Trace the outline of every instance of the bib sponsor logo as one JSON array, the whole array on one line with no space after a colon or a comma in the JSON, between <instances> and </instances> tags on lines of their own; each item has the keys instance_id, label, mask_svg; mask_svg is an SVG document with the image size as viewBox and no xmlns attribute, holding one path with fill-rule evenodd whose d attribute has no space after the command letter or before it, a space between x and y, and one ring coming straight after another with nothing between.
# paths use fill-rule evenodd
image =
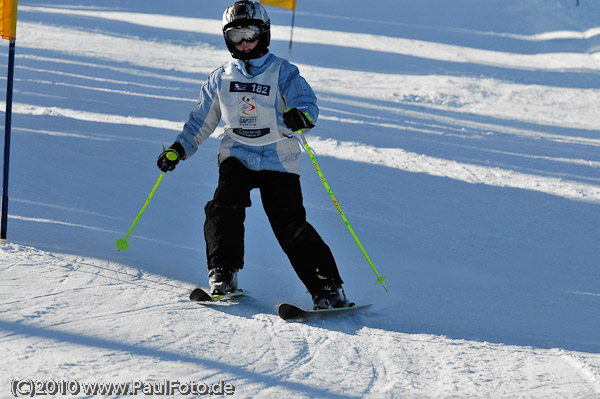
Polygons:
<instances>
[{"instance_id":1,"label":"bib sponsor logo","mask_svg":"<svg viewBox=\"0 0 600 399\"><path fill-rule=\"evenodd\" d=\"M270 129L266 128L264 129L233 129L233 133L237 134L236 135L248 138L258 138L266 135L270 133Z\"/></svg>"},{"instance_id":2,"label":"bib sponsor logo","mask_svg":"<svg viewBox=\"0 0 600 399\"><path fill-rule=\"evenodd\" d=\"M258 118L257 109L256 96L252 95L239 95L239 121L240 127L244 128L251 127L258 127Z\"/></svg>"}]
</instances>

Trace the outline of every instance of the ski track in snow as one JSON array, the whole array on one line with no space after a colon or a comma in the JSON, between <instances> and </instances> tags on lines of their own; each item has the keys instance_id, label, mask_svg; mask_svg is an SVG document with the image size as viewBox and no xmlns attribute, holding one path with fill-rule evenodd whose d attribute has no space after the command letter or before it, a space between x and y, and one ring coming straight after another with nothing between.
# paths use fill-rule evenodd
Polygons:
<instances>
[{"instance_id":1,"label":"ski track in snow","mask_svg":"<svg viewBox=\"0 0 600 399\"><path fill-rule=\"evenodd\" d=\"M595 327L598 323L597 220L600 201L599 114L600 88L587 83L600 72L600 54L592 44L584 51L580 42L598 39L600 28L566 26L533 34L518 31L495 32L410 23L418 29L515 41L515 51L382 35L372 23L373 34L297 26L294 35L295 46L311 45L316 58L334 58L339 50L415 61L409 72L362 71L347 59L311 65L311 57L296 65L318 93L321 111L318 127L307 137L332 184L367 247L392 288L387 296L371 285L372 276L326 195L316 198L308 180L305 203L339 251L351 297L374 302L373 310L353 318L310 323L288 323L275 316L276 300L310 303L292 273L278 264L286 261L281 254L264 255L272 240L254 227L269 229L264 220L248 211L248 243L261 244L258 251L248 244L248 271L243 277L254 293L235 304L198 305L187 301L204 256L201 229L202 203L214 188L214 156L220 127L194 160L168 175L130 240L133 248L117 254L113 244L127 229L157 174L153 166L159 147L171 142L196 100L202 80L230 55L206 42L147 38L145 27L164 32L220 36L219 16L192 18L137 12L109 11L85 1L80 6L20 4L13 113L14 162L8 234L20 238L0 248L0 346L6 360L0 366L0 397L8 397L12 378L114 382L179 380L214 383L221 379L236 386L235 398L600 398L600 355ZM519 52L522 43L548 45L576 40L572 51ZM273 41L287 42L290 28L273 23ZM351 7L357 15L320 17L373 22ZM572 85L556 78L558 72L574 77ZM549 78L527 82L529 72ZM549 21L563 18L544 7ZM578 245L569 257L564 252L567 245ZM461 64L460 74L443 73Z\"/></svg>"},{"instance_id":2,"label":"ski track in snow","mask_svg":"<svg viewBox=\"0 0 600 399\"><path fill-rule=\"evenodd\" d=\"M584 69L599 70L600 66L596 60L600 58L599 53L588 54L574 53L526 54L506 53L476 49L423 41L368 34L363 34L297 27L295 41L305 43L313 43L355 48L376 51L395 53L429 59L467 63L474 63L523 69L546 70L550 69L563 70L575 69L579 70ZM216 35L220 35L220 20L216 20L136 13L63 9L21 6L21 11L41 12L55 14L86 16L130 23L158 28ZM529 37L511 36L528 40L543 40L574 37L587 38L595 36L598 30L594 29L578 34L564 32L548 33ZM272 29L272 40L288 40L288 28L274 25Z\"/></svg>"},{"instance_id":3,"label":"ski track in snow","mask_svg":"<svg viewBox=\"0 0 600 399\"><path fill-rule=\"evenodd\" d=\"M591 397L587 395L599 394L598 375L600 356L555 349L539 349L451 339L432 335L413 335L367 327L353 326L350 321L304 324L284 322L274 315L258 313L251 300L235 306L202 307L184 300L192 285L101 260L40 251L29 247L9 244L2 247L2 281L14 284L10 294L2 291L0 308L2 333L0 342L14 362L2 366L2 386L9 386L9 377L63 378L96 381L104 358L119 363L122 370L113 377L122 382L176 375L181 380L212 381L222 377L236 386L236 395L243 397L275 397L286 394L301 398L422 397L485 396L520 397L525 386L529 397ZM215 324L210 334L194 328L213 312L231 314L226 325ZM253 336L254 345L248 346L247 336ZM338 367L331 367L331 359L336 359ZM118 297L118 302L111 301L107 295ZM39 292L40 285L48 288Z\"/></svg>"},{"instance_id":4,"label":"ski track in snow","mask_svg":"<svg viewBox=\"0 0 600 399\"><path fill-rule=\"evenodd\" d=\"M379 148L354 142L341 142L331 139L323 140L315 136L310 136L309 143L319 155L389 167L416 173L424 173L435 176L441 176L471 183L478 183L502 187L511 187L537 191L566 198L600 203L600 186L567 181L560 178L554 178L525 174L513 171L474 165L407 152L399 148ZM101 114L55 107L43 107L17 103L13 105L13 112L18 114L59 116L81 120L124 125L144 126L179 131L183 125L179 122L137 117ZM212 136L218 138L224 131L219 128ZM583 163L596 168L598 163L587 163ZM590 139L591 142L600 144L600 140ZM385 128L390 128L389 124L383 124ZM403 126L394 126L398 129L403 129ZM0 107L5 105L0 101Z\"/></svg>"},{"instance_id":5,"label":"ski track in snow","mask_svg":"<svg viewBox=\"0 0 600 399\"><path fill-rule=\"evenodd\" d=\"M568 127L595 129L600 121L597 105L600 101L600 90L553 87L510 83L488 78L454 77L439 75L418 75L386 74L326 68L298 64L301 71L321 91L354 97L358 92L363 98L404 103L416 103L428 107L453 110L502 118L510 107L512 117L527 121L543 122ZM20 39L20 46L33 49L45 49L52 48L61 53L129 63L135 65L167 70L208 74L216 68L215 58L226 60L227 53L208 46L198 45L193 47L87 32L73 29L22 22L18 27L28 33ZM169 59L161 58L159 54L171 54ZM342 83L336 76L347 76ZM535 106L543 101L544 107ZM535 119L530 115L535 111Z\"/></svg>"}]
</instances>

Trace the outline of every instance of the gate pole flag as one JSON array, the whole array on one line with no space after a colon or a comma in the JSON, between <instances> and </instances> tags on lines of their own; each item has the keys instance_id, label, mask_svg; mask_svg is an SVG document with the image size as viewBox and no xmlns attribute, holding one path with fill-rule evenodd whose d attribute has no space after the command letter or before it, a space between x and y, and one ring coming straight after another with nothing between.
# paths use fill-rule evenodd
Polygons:
<instances>
[{"instance_id":1,"label":"gate pole flag","mask_svg":"<svg viewBox=\"0 0 600 399\"><path fill-rule=\"evenodd\" d=\"M2 38L9 40L9 53L6 101L5 128L4 158L3 173L3 184L1 208L0 233L0 243L5 243L7 230L8 184L8 178L10 151L10 136L11 126L14 65L17 13L18 0L0 0L0 34Z\"/></svg>"},{"instance_id":2,"label":"gate pole flag","mask_svg":"<svg viewBox=\"0 0 600 399\"><path fill-rule=\"evenodd\" d=\"M288 9L293 11L292 15L291 28L289 47L289 52L291 55L292 44L293 30L294 26L295 14L296 0L260 0L260 4L278 7Z\"/></svg>"}]
</instances>

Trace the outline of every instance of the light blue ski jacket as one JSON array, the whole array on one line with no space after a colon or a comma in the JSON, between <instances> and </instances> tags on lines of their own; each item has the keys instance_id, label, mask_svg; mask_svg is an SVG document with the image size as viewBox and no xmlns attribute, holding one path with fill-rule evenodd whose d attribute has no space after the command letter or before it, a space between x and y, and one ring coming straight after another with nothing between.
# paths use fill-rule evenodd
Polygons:
<instances>
[{"instance_id":1,"label":"light blue ski jacket","mask_svg":"<svg viewBox=\"0 0 600 399\"><path fill-rule=\"evenodd\" d=\"M262 146L254 146L240 143L225 134L221 139L219 154L219 163L230 157L235 157L251 170L270 170L300 174L300 162L301 148L296 138L289 134L289 130L283 123L283 113L287 108L295 107L309 114L315 124L319 113L316 96L306 80L300 75L297 67L284 59L281 64L278 81L278 88L279 94L276 101L277 124L281 133L290 136L274 143ZM225 64L211 73L202 88L199 101L191 112L189 119L175 141L180 143L186 151L181 159L186 159L193 155L201 144L214 132L221 120L221 103L218 97ZM249 60L249 71L247 71L245 62L237 59L230 61L245 77L253 77L262 73L277 59L275 55L268 53L260 58Z\"/></svg>"}]
</instances>

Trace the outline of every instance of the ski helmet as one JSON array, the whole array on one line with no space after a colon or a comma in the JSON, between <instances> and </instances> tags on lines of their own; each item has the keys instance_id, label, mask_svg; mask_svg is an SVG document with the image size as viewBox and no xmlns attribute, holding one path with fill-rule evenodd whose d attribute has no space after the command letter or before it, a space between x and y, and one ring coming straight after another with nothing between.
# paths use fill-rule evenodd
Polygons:
<instances>
[{"instance_id":1,"label":"ski helmet","mask_svg":"<svg viewBox=\"0 0 600 399\"><path fill-rule=\"evenodd\" d=\"M246 0L237 1L228 7L223 14L222 23L223 34L227 47L233 58L245 60L250 59L257 58L267 53L270 42L270 19L264 7L257 2ZM258 39L258 44L251 52L246 53L236 50L235 45L245 41L250 42Z\"/></svg>"}]
</instances>

